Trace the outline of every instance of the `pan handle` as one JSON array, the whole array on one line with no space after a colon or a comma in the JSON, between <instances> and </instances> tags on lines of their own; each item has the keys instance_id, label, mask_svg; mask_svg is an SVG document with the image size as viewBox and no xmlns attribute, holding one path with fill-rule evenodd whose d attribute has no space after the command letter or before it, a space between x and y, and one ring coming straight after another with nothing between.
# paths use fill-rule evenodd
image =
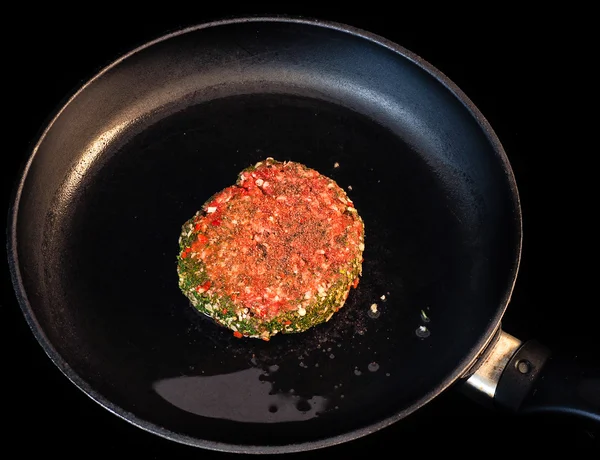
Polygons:
<instances>
[{"instance_id":1,"label":"pan handle","mask_svg":"<svg viewBox=\"0 0 600 460\"><path fill-rule=\"evenodd\" d=\"M580 364L574 356L555 354L551 354L550 350L535 340L530 340L524 343L509 334L500 330L478 363L478 367L467 376L463 388L467 395L496 409L524 414L554 413L579 417L600 423L600 369Z\"/></svg>"}]
</instances>

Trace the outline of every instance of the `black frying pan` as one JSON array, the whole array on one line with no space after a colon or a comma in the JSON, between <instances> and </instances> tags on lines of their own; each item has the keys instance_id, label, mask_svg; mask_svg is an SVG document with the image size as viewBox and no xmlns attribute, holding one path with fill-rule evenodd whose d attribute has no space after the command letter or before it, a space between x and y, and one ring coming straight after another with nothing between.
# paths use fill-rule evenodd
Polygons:
<instances>
[{"instance_id":1,"label":"black frying pan","mask_svg":"<svg viewBox=\"0 0 600 460\"><path fill-rule=\"evenodd\" d=\"M353 28L315 22L252 19L213 24L170 35L127 55L84 86L52 120L33 152L16 195L9 226L9 256L15 287L27 321L49 356L73 382L101 404L136 425L173 440L208 448L244 452L285 452L322 447L363 436L410 414L454 383L469 376L502 339L498 331L516 277L521 245L521 218L515 182L501 146L491 128L462 92L438 71L399 46ZM327 324L300 335L277 337L268 343L238 339L194 313L177 289L174 260L180 226L210 195L233 182L238 170L267 156L303 162L338 181L349 192L365 222L367 234L363 280L344 308ZM504 405L518 406L531 378L507 375ZM547 359L544 349L522 350L534 377ZM593 399L577 401L579 412L596 418ZM379 318L369 316L370 304L378 303ZM530 398L529 407L543 407Z\"/></svg>"}]
</instances>

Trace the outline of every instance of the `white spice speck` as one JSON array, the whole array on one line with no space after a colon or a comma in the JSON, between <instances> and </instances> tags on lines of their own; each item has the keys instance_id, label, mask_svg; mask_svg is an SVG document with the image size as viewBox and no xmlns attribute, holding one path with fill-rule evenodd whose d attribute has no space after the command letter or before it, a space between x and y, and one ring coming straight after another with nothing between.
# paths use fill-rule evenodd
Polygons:
<instances>
[{"instance_id":1,"label":"white spice speck","mask_svg":"<svg viewBox=\"0 0 600 460\"><path fill-rule=\"evenodd\" d=\"M383 301L387 298L385 297L387 296L383 295L379 298Z\"/></svg>"},{"instance_id":2,"label":"white spice speck","mask_svg":"<svg viewBox=\"0 0 600 460\"><path fill-rule=\"evenodd\" d=\"M348 185L347 189L348 187L348 190L352 191L352 186L350 185Z\"/></svg>"},{"instance_id":3,"label":"white spice speck","mask_svg":"<svg viewBox=\"0 0 600 460\"><path fill-rule=\"evenodd\" d=\"M337 162L334 163L334 168L339 168L340 164Z\"/></svg>"},{"instance_id":4,"label":"white spice speck","mask_svg":"<svg viewBox=\"0 0 600 460\"><path fill-rule=\"evenodd\" d=\"M376 313L377 313L377 304L373 303L370 307L371 312Z\"/></svg>"}]
</instances>

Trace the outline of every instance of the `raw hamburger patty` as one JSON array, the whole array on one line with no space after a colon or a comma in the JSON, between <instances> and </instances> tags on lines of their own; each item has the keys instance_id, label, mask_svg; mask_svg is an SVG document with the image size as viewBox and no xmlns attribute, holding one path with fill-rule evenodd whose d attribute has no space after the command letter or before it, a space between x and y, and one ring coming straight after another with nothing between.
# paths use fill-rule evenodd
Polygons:
<instances>
[{"instance_id":1,"label":"raw hamburger patty","mask_svg":"<svg viewBox=\"0 0 600 460\"><path fill-rule=\"evenodd\" d=\"M197 309L233 331L236 337L248 336L267 340L279 332L285 333L300 332L328 320L343 306L351 287L356 287L361 274L364 245L364 225L353 204L344 191L332 180L301 164L293 162L280 162L268 158L239 173L236 185L227 188L210 198L196 215L183 225L178 260L179 287Z\"/></svg>"}]
</instances>

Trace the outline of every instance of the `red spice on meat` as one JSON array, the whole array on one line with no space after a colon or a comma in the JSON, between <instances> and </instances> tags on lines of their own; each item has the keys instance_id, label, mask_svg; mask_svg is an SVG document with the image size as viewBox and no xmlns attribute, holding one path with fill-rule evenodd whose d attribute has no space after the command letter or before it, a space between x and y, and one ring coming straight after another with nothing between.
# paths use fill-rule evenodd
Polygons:
<instances>
[{"instance_id":1,"label":"red spice on meat","mask_svg":"<svg viewBox=\"0 0 600 460\"><path fill-rule=\"evenodd\" d=\"M201 259L204 264L212 292L227 296L242 308L247 308L256 316L267 319L277 316L280 312L297 309L299 298L308 301L328 287L333 274L337 274L350 260L361 256L362 223L352 215L353 205L331 180L297 163L277 163L273 165L267 162L253 170L243 171L237 186L229 187L218 194L204 208L205 214L195 222L195 230L201 232L191 246L191 256Z\"/></svg>"}]
</instances>

